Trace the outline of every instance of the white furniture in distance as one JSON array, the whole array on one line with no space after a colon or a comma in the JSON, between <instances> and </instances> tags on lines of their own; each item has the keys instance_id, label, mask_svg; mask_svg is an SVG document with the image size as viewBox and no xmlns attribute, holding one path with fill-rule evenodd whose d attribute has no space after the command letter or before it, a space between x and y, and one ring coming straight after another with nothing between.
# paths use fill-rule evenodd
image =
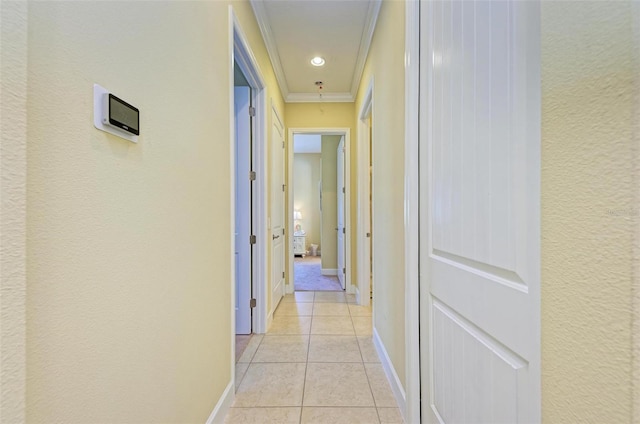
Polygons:
<instances>
[{"instance_id":1,"label":"white furniture in distance","mask_svg":"<svg viewBox=\"0 0 640 424\"><path fill-rule=\"evenodd\" d=\"M304 257L306 254L306 233L303 231L298 231L294 233L293 240L293 245L294 255L298 255Z\"/></svg>"}]
</instances>

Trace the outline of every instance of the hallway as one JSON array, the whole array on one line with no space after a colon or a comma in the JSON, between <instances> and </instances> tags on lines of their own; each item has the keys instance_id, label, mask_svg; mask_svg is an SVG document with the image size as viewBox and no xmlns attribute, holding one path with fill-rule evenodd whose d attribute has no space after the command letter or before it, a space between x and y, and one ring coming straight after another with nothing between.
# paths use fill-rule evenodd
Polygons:
<instances>
[{"instance_id":1,"label":"hallway","mask_svg":"<svg viewBox=\"0 0 640 424\"><path fill-rule=\"evenodd\" d=\"M342 291L342 288L336 275L323 275L321 261L320 257L314 256L307 256L303 258L297 257L294 260L294 291Z\"/></svg>"},{"instance_id":2,"label":"hallway","mask_svg":"<svg viewBox=\"0 0 640 424\"><path fill-rule=\"evenodd\" d=\"M254 335L236 365L236 399L226 418L226 423L369 423L402 423L402 418L372 340L371 308L355 305L355 296L337 292L299 292L285 297L278 307L270 331L265 335Z\"/></svg>"}]
</instances>

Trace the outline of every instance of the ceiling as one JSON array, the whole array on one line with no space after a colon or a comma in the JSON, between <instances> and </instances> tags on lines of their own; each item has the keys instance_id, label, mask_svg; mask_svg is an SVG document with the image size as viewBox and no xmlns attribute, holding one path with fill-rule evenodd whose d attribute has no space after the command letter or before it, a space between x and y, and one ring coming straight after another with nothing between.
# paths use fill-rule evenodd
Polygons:
<instances>
[{"instance_id":1,"label":"ceiling","mask_svg":"<svg viewBox=\"0 0 640 424\"><path fill-rule=\"evenodd\" d=\"M380 6L382 0L250 0L262 33L282 94L286 102L307 102L330 101L353 102L357 92ZM309 61L315 56L321 56L327 61L323 67L313 67ZM315 83L322 80L323 88L319 91Z\"/></svg>"}]
</instances>

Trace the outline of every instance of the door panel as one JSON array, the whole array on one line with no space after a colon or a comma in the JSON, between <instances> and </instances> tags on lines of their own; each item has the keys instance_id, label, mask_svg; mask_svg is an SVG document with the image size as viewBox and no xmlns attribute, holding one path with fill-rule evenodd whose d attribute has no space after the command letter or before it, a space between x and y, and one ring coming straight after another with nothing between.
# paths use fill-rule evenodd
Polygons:
<instances>
[{"instance_id":1,"label":"door panel","mask_svg":"<svg viewBox=\"0 0 640 424\"><path fill-rule=\"evenodd\" d=\"M251 183L248 178L251 167L251 122L249 114L250 100L251 95L249 87L235 87L234 93L235 111L235 156L236 162L235 213L236 227L235 236L236 300L236 334L250 334L252 329L250 301L252 294L251 271L252 267L250 238L251 232L252 207L251 202Z\"/></svg>"},{"instance_id":2,"label":"door panel","mask_svg":"<svg viewBox=\"0 0 640 424\"><path fill-rule=\"evenodd\" d=\"M285 213L284 184L285 179L284 166L284 153L285 155L283 129L275 111L272 112L272 166L271 227L272 249L272 284L271 289L272 293L271 312L274 311L285 292L285 281L284 277L285 261L285 243L284 238Z\"/></svg>"},{"instance_id":3,"label":"door panel","mask_svg":"<svg viewBox=\"0 0 640 424\"><path fill-rule=\"evenodd\" d=\"M423 393L427 394L422 412L427 421L458 422L540 422L540 249L539 196L540 154L539 3L513 1L424 2L421 6L421 61L426 69L421 76L421 220L421 251L421 352Z\"/></svg>"},{"instance_id":4,"label":"door panel","mask_svg":"<svg viewBox=\"0 0 640 424\"><path fill-rule=\"evenodd\" d=\"M344 136L340 142L337 149L337 253L338 277L343 291L346 287L345 276L345 218L344 220L345 212L345 182L344 169L345 163Z\"/></svg>"}]
</instances>

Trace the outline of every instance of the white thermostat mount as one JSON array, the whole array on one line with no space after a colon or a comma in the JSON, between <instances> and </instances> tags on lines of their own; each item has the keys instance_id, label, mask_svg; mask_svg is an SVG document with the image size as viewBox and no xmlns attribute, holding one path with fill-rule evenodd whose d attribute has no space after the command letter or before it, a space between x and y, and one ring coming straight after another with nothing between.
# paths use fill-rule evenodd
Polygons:
<instances>
[{"instance_id":1,"label":"white thermostat mount","mask_svg":"<svg viewBox=\"0 0 640 424\"><path fill-rule=\"evenodd\" d=\"M138 136L140 132L139 117L139 110L135 107L114 95L99 85L94 83L94 126L98 129L136 143L138 142Z\"/></svg>"}]
</instances>

